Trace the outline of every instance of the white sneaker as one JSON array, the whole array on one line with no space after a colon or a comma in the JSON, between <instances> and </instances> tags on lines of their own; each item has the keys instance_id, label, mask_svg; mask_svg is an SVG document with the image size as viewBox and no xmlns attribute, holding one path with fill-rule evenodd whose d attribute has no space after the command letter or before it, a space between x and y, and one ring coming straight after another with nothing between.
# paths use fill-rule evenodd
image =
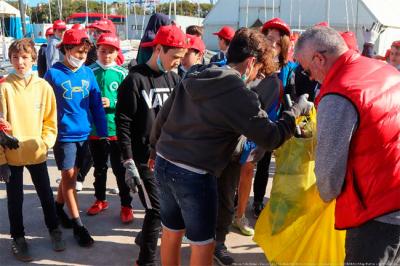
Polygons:
<instances>
[{"instance_id":1,"label":"white sneaker","mask_svg":"<svg viewBox=\"0 0 400 266\"><path fill-rule=\"evenodd\" d=\"M76 191L79 191L77 192L82 191L83 187L83 183L78 181L76 183Z\"/></svg>"},{"instance_id":2,"label":"white sneaker","mask_svg":"<svg viewBox=\"0 0 400 266\"><path fill-rule=\"evenodd\" d=\"M253 236L254 234L254 229L249 226L249 222L247 218L243 215L241 218L235 217L232 224L235 228L239 229L242 234L246 236Z\"/></svg>"},{"instance_id":3,"label":"white sneaker","mask_svg":"<svg viewBox=\"0 0 400 266\"><path fill-rule=\"evenodd\" d=\"M117 188L111 188L109 191L110 194L119 194L119 189Z\"/></svg>"}]
</instances>

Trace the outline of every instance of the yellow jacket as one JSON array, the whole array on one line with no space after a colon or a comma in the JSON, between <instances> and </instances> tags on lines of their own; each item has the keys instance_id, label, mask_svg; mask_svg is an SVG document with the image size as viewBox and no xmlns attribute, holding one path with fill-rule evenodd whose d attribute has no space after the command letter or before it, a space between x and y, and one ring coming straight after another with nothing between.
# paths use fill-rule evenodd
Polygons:
<instances>
[{"instance_id":1,"label":"yellow jacket","mask_svg":"<svg viewBox=\"0 0 400 266\"><path fill-rule=\"evenodd\" d=\"M47 160L47 150L54 145L57 135L57 112L55 96L52 87L44 80L34 74L27 85L24 80L11 73L0 86L0 115L8 121L12 127L12 135L19 140L19 148L15 150L11 150L0 146L0 164L7 164L15 166L38 164Z\"/></svg>"}]
</instances>

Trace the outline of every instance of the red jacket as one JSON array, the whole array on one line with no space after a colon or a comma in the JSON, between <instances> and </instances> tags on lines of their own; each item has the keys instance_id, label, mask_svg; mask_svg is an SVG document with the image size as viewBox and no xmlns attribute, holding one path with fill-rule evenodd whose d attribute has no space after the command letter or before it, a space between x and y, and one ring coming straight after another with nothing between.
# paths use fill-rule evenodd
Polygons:
<instances>
[{"instance_id":1,"label":"red jacket","mask_svg":"<svg viewBox=\"0 0 400 266\"><path fill-rule=\"evenodd\" d=\"M395 68L380 61L362 56L353 51L348 51L337 60L328 73L320 90L320 94L316 100L317 105L322 97L328 94L337 94L343 96L353 103L358 113L358 127L351 140L344 186L336 201L335 228L342 229L356 227L372 219L400 209L400 74Z\"/></svg>"}]
</instances>

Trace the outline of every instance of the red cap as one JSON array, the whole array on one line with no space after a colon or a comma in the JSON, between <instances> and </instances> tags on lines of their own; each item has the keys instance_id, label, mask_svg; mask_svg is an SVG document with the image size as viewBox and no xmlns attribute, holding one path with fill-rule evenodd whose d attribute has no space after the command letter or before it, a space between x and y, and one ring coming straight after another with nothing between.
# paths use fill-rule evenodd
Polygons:
<instances>
[{"instance_id":1,"label":"red cap","mask_svg":"<svg viewBox=\"0 0 400 266\"><path fill-rule=\"evenodd\" d=\"M233 38L235 34L235 30L231 27L227 26L223 26L220 30L221 31L213 33L213 35L217 35L218 37L231 41Z\"/></svg>"},{"instance_id":2,"label":"red cap","mask_svg":"<svg viewBox=\"0 0 400 266\"><path fill-rule=\"evenodd\" d=\"M200 37L194 35L186 34L186 35L188 42L188 48L190 49L194 49L202 53L205 51L206 47L204 43Z\"/></svg>"},{"instance_id":3,"label":"red cap","mask_svg":"<svg viewBox=\"0 0 400 266\"><path fill-rule=\"evenodd\" d=\"M85 26L82 24L77 23L75 24L70 28L72 29L81 30L85 30Z\"/></svg>"},{"instance_id":4,"label":"red cap","mask_svg":"<svg viewBox=\"0 0 400 266\"><path fill-rule=\"evenodd\" d=\"M66 29L66 23L62 20L56 20L55 22L54 20L53 26L53 30L62 30Z\"/></svg>"},{"instance_id":5,"label":"red cap","mask_svg":"<svg viewBox=\"0 0 400 266\"><path fill-rule=\"evenodd\" d=\"M114 23L111 20L104 18L101 19L96 21L89 26L90 28L94 28L102 31L107 32L115 33L116 31Z\"/></svg>"},{"instance_id":6,"label":"red cap","mask_svg":"<svg viewBox=\"0 0 400 266\"><path fill-rule=\"evenodd\" d=\"M119 50L120 48L120 41L118 37L115 34L111 33L104 33L100 35L96 43L97 46L104 45L108 45L113 47Z\"/></svg>"},{"instance_id":7,"label":"red cap","mask_svg":"<svg viewBox=\"0 0 400 266\"><path fill-rule=\"evenodd\" d=\"M327 21L323 21L321 22L320 22L314 25L314 26L329 27L329 23Z\"/></svg>"},{"instance_id":8,"label":"red cap","mask_svg":"<svg viewBox=\"0 0 400 266\"><path fill-rule=\"evenodd\" d=\"M166 26L161 26L157 32L155 37L153 41L141 43L141 47L150 47L159 44L166 46L168 46L178 48L187 48L187 42L186 35L181 29L174 25L168 25Z\"/></svg>"},{"instance_id":9,"label":"red cap","mask_svg":"<svg viewBox=\"0 0 400 266\"><path fill-rule=\"evenodd\" d=\"M400 40L398 41L394 41L391 46L393 47L400 48Z\"/></svg>"},{"instance_id":10,"label":"red cap","mask_svg":"<svg viewBox=\"0 0 400 266\"><path fill-rule=\"evenodd\" d=\"M62 44L67 45L77 45L82 43L82 39L88 39L89 41L89 38L86 32L81 30L75 29L68 29L64 34L62 40L57 46L58 49Z\"/></svg>"},{"instance_id":11,"label":"red cap","mask_svg":"<svg viewBox=\"0 0 400 266\"><path fill-rule=\"evenodd\" d=\"M262 28L262 32L266 31L268 29L277 29L283 31L286 35L290 36L291 32L291 30L288 24L281 19L279 18L274 18L270 20L266 22L265 22Z\"/></svg>"},{"instance_id":12,"label":"red cap","mask_svg":"<svg viewBox=\"0 0 400 266\"><path fill-rule=\"evenodd\" d=\"M52 27L50 27L46 30L45 34L45 38L46 37L54 35L54 32Z\"/></svg>"},{"instance_id":13,"label":"red cap","mask_svg":"<svg viewBox=\"0 0 400 266\"><path fill-rule=\"evenodd\" d=\"M355 36L353 32L349 31L345 32L340 32L340 34L344 40L348 47L348 48L357 52L359 52L357 41Z\"/></svg>"}]
</instances>

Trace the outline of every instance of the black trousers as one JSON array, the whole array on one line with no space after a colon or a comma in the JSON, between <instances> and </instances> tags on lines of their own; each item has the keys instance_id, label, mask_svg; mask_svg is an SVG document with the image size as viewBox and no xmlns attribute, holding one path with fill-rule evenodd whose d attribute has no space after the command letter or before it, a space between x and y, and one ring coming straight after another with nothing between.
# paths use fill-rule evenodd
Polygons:
<instances>
[{"instance_id":1,"label":"black trousers","mask_svg":"<svg viewBox=\"0 0 400 266\"><path fill-rule=\"evenodd\" d=\"M95 180L93 184L95 189L95 195L96 199L102 201L106 200L106 186L108 165L107 164L109 158L110 158L111 166L113 172L116 178L117 184L119 190L119 194L121 202L121 206L131 207L132 198L129 193L130 191L129 187L125 184L125 168L123 167L121 154L119 146L117 141L95 140L90 140L89 142L90 150L92 157L94 165L94 174Z\"/></svg>"},{"instance_id":2,"label":"black trousers","mask_svg":"<svg viewBox=\"0 0 400 266\"><path fill-rule=\"evenodd\" d=\"M237 162L231 161L224 170L219 178L217 178L218 200L218 212L217 216L216 239L217 243L225 243L226 236L229 232L229 228L232 222L235 210L234 209L234 199L240 176L240 171L241 165Z\"/></svg>"},{"instance_id":3,"label":"black trousers","mask_svg":"<svg viewBox=\"0 0 400 266\"><path fill-rule=\"evenodd\" d=\"M347 230L346 235L345 249L346 253L345 262L346 265L400 265L400 225L396 225L384 223L373 220L358 227Z\"/></svg>"},{"instance_id":4,"label":"black trousers","mask_svg":"<svg viewBox=\"0 0 400 266\"><path fill-rule=\"evenodd\" d=\"M269 170L271 159L272 153L270 152L266 152L264 156L257 164L256 174L255 174L253 187L254 197L253 202L255 202L262 203L265 195L269 176Z\"/></svg>"},{"instance_id":5,"label":"black trousers","mask_svg":"<svg viewBox=\"0 0 400 266\"><path fill-rule=\"evenodd\" d=\"M23 170L24 166L9 166L11 171L10 181L6 184L7 196L8 212L10 227L10 233L13 238L21 237L25 235L23 221L23 201L24 197L23 188ZM33 184L39 197L44 215L46 225L49 230L50 231L57 228L58 224L53 195L50 185L49 176L46 162L38 164L25 166L30 173Z\"/></svg>"},{"instance_id":6,"label":"black trousers","mask_svg":"<svg viewBox=\"0 0 400 266\"><path fill-rule=\"evenodd\" d=\"M145 217L142 226L139 257L137 261L137 265L157 265L155 261L157 248L157 243L161 227L160 207L159 196L159 187L152 171L144 164L138 167L139 172L142 182L142 186L138 188L139 197L145 209Z\"/></svg>"},{"instance_id":7,"label":"black trousers","mask_svg":"<svg viewBox=\"0 0 400 266\"><path fill-rule=\"evenodd\" d=\"M85 180L85 178L93 165L92 154L91 156L90 148L88 148L87 155L83 159L82 165L77 176L77 181L82 182L82 184Z\"/></svg>"}]
</instances>

